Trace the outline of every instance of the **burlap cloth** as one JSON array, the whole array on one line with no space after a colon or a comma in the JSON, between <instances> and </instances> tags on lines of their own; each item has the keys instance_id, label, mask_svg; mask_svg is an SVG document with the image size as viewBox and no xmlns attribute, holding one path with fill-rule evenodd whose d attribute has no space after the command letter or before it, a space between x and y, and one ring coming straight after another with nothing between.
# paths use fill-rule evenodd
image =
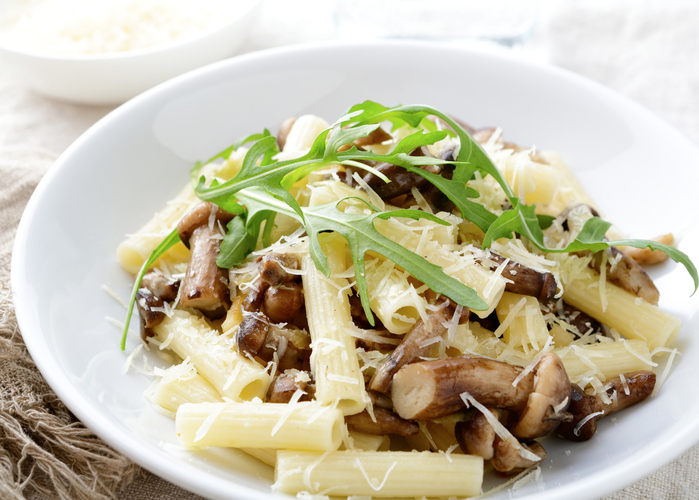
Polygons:
<instances>
[{"instance_id":1,"label":"burlap cloth","mask_svg":"<svg viewBox=\"0 0 699 500\"><path fill-rule=\"evenodd\" d=\"M145 472L104 444L76 421L40 376L27 352L18 329L10 297L9 269L13 238L25 204L44 173L71 142L112 108L86 107L57 102L32 93L9 81L0 70L0 499L42 498L81 499L191 499L200 498ZM541 20L533 39L521 51L523 57L542 58L597 80L643 103L699 143L699 8L683 1L660 8L656 2L615 1L603 4L577 3L574 10L543 2ZM322 1L287 2L269 0L243 51L296 42L334 38L330 8ZM650 476L609 497L615 499L699 498L699 446Z\"/></svg>"}]
</instances>

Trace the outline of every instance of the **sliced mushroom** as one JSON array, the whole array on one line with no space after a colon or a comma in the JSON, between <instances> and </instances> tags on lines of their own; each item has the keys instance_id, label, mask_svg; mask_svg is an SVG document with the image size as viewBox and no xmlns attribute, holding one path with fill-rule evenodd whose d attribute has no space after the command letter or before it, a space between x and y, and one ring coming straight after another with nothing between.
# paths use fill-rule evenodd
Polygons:
<instances>
[{"instance_id":1,"label":"sliced mushroom","mask_svg":"<svg viewBox=\"0 0 699 500\"><path fill-rule=\"evenodd\" d=\"M435 347L429 341L443 335L447 330L448 321L452 318L454 311L451 307L447 306L434 311L427 311L427 321L418 321L412 329L406 334L401 342L389 356L379 365L367 388L371 390L386 394L388 393L394 374L404 366L422 356Z\"/></svg>"},{"instance_id":2,"label":"sliced mushroom","mask_svg":"<svg viewBox=\"0 0 699 500\"><path fill-rule=\"evenodd\" d=\"M353 146L357 146L359 150L364 150L364 146L368 146L382 143L393 139L392 136L380 127L379 127L366 136L355 140L351 143L341 146L338 150L338 152L349 150Z\"/></svg>"},{"instance_id":3,"label":"sliced mushroom","mask_svg":"<svg viewBox=\"0 0 699 500\"><path fill-rule=\"evenodd\" d=\"M260 350L257 352L257 356L265 362L269 362L275 359L275 354L278 361L278 370L283 371L290 369L309 370L310 350L310 338L307 332L291 326L281 327L277 325L270 325L267 335Z\"/></svg>"},{"instance_id":4,"label":"sliced mushroom","mask_svg":"<svg viewBox=\"0 0 699 500\"><path fill-rule=\"evenodd\" d=\"M265 312L272 323L290 323L297 317L304 305L303 291L300 283L293 282L275 286L271 286L265 291L263 304Z\"/></svg>"},{"instance_id":5,"label":"sliced mushroom","mask_svg":"<svg viewBox=\"0 0 699 500\"><path fill-rule=\"evenodd\" d=\"M395 411L403 418L410 420L440 418L467 407L459 395L466 392L485 406L522 411L526 407L529 395L534 387L534 373L529 373L521 379L517 385L513 387L513 383L520 375L523 369L505 363L487 358L473 357L461 357L413 363L406 365L397 372L393 378L391 394Z\"/></svg>"},{"instance_id":6,"label":"sliced mushroom","mask_svg":"<svg viewBox=\"0 0 699 500\"><path fill-rule=\"evenodd\" d=\"M293 254L288 254L271 252L264 255L261 261L261 265L260 276L264 282L271 286L276 286L293 281L297 276L286 270L300 270L299 257Z\"/></svg>"},{"instance_id":7,"label":"sliced mushroom","mask_svg":"<svg viewBox=\"0 0 699 500\"><path fill-rule=\"evenodd\" d=\"M461 449L464 453L479 456L487 460L492 459L494 454L494 443L496 436L495 430L484 415L478 410L471 419L458 422L455 427L455 436L459 444ZM500 420L502 411L496 409L489 409L495 418Z\"/></svg>"},{"instance_id":8,"label":"sliced mushroom","mask_svg":"<svg viewBox=\"0 0 699 500\"><path fill-rule=\"evenodd\" d=\"M181 281L167 277L159 272L148 272L142 279L141 286L148 289L153 295L165 301L171 301L176 299Z\"/></svg>"},{"instance_id":9,"label":"sliced mushroom","mask_svg":"<svg viewBox=\"0 0 699 500\"><path fill-rule=\"evenodd\" d=\"M519 447L523 448L540 458L536 461L531 458L526 458L522 456L521 450L508 440L503 440L496 436L494 444L494 454L491 463L497 472L509 473L530 467L540 462L546 458L546 452L542 445L535 441L528 443L519 442Z\"/></svg>"},{"instance_id":10,"label":"sliced mushroom","mask_svg":"<svg viewBox=\"0 0 699 500\"><path fill-rule=\"evenodd\" d=\"M263 314L259 312L247 313L243 313L243 318L238 328L236 336L236 341L238 349L241 353L245 353L252 357L256 356L264 344L270 327L268 318Z\"/></svg>"},{"instance_id":11,"label":"sliced mushroom","mask_svg":"<svg viewBox=\"0 0 699 500\"><path fill-rule=\"evenodd\" d=\"M527 404L519 419L511 430L512 434L521 439L534 439L552 433L562 420L569 417L565 412L570 403L571 395L571 384L561 360L556 354L546 353L541 358L535 369L536 376L533 391L529 394Z\"/></svg>"},{"instance_id":12,"label":"sliced mushroom","mask_svg":"<svg viewBox=\"0 0 699 500\"><path fill-rule=\"evenodd\" d=\"M288 403L297 390L305 391L307 383L300 377L298 377L299 372L296 370L289 370L279 374L269 388L267 397L267 401L273 403ZM301 399L304 399L303 395Z\"/></svg>"},{"instance_id":13,"label":"sliced mushroom","mask_svg":"<svg viewBox=\"0 0 699 500\"><path fill-rule=\"evenodd\" d=\"M393 411L393 404L391 398L383 394L372 391L368 391L373 407L378 408L389 410Z\"/></svg>"},{"instance_id":14,"label":"sliced mushroom","mask_svg":"<svg viewBox=\"0 0 699 500\"><path fill-rule=\"evenodd\" d=\"M191 256L186 275L183 282L180 302L183 306L198 309L208 317L214 319L223 317L231 305L227 274L215 264L220 250L221 235L217 223L225 224L232 219L233 215L208 202L204 202L196 206L182 218L177 227L178 232L182 241L191 251Z\"/></svg>"},{"instance_id":15,"label":"sliced mushroom","mask_svg":"<svg viewBox=\"0 0 699 500\"><path fill-rule=\"evenodd\" d=\"M618 248L624 253L640 265L644 266L649 265L656 265L666 261L669 257L669 255L661 250L652 250L649 248L638 248L625 246ZM652 239L653 240L666 245L672 245L674 242L673 234L669 233Z\"/></svg>"},{"instance_id":16,"label":"sliced mushroom","mask_svg":"<svg viewBox=\"0 0 699 500\"><path fill-rule=\"evenodd\" d=\"M148 337L152 337L155 333L151 330L163 321L166 315L162 310L157 310L164 308L164 301L151 293L148 289L143 288L137 291L136 302L141 320L141 338L145 340Z\"/></svg>"},{"instance_id":17,"label":"sliced mushroom","mask_svg":"<svg viewBox=\"0 0 699 500\"><path fill-rule=\"evenodd\" d=\"M583 256L591 255L592 259L589 266L600 273L602 261L606 261L605 271L607 280L654 305L658 305L659 293L653 282L642 267L632 259L615 247L609 247L608 249L594 253L587 251L576 252L576 255ZM569 233L568 242L572 242L583 228L588 219L599 216L598 212L588 205L578 204L566 208L557 218L561 224ZM617 263L612 265L612 261Z\"/></svg>"},{"instance_id":18,"label":"sliced mushroom","mask_svg":"<svg viewBox=\"0 0 699 500\"><path fill-rule=\"evenodd\" d=\"M541 302L549 302L555 295L557 290L557 286L555 278L553 274L548 272L544 273L523 265L509 259L503 268L502 276L508 280L504 289L509 292L536 297ZM508 260L493 252L489 252L489 259L493 261L496 265L491 268L492 271Z\"/></svg>"},{"instance_id":19,"label":"sliced mushroom","mask_svg":"<svg viewBox=\"0 0 699 500\"><path fill-rule=\"evenodd\" d=\"M367 173L364 177L364 181L376 192L378 196L385 200L389 200L410 192L413 187L419 188L428 184L427 180L418 174L407 171L405 168L395 165L387 163L381 163L374 168L385 175L391 182L387 183L372 173ZM427 165L418 167L430 172L437 174L442 170L439 165ZM425 146L412 151L411 156L430 156Z\"/></svg>"},{"instance_id":20,"label":"sliced mushroom","mask_svg":"<svg viewBox=\"0 0 699 500\"><path fill-rule=\"evenodd\" d=\"M373 408L375 422L367 410L357 414L345 416L345 420L350 430L376 435L395 434L403 436L410 436L419 433L419 427L416 423L401 418L392 411L380 408Z\"/></svg>"},{"instance_id":21,"label":"sliced mushroom","mask_svg":"<svg viewBox=\"0 0 699 500\"><path fill-rule=\"evenodd\" d=\"M253 283L251 288L243 304L244 311L259 311L262 305L267 289L271 286L278 286L292 281L297 277L286 270L298 270L300 265L297 255L271 252L264 255L259 261L260 275Z\"/></svg>"},{"instance_id":22,"label":"sliced mushroom","mask_svg":"<svg viewBox=\"0 0 699 500\"><path fill-rule=\"evenodd\" d=\"M609 247L608 249L592 254L591 267L599 272L603 258L603 251L607 256L606 279L611 282L632 294L643 299L653 305L657 305L659 300L659 292L652 280L640 265L621 251L615 247ZM616 261L616 265L611 265L609 261Z\"/></svg>"},{"instance_id":23,"label":"sliced mushroom","mask_svg":"<svg viewBox=\"0 0 699 500\"><path fill-rule=\"evenodd\" d=\"M141 282L141 287L137 293L136 302L141 320L141 336L144 340L148 337L153 336L151 329L159 324L164 320L165 316L164 310L165 302L175 300L180 285L180 281L169 278L156 271L151 271L144 276Z\"/></svg>"},{"instance_id":24,"label":"sliced mushroom","mask_svg":"<svg viewBox=\"0 0 699 500\"><path fill-rule=\"evenodd\" d=\"M609 380L607 394L611 399L611 404L606 404L600 396L585 394L578 385L572 384L572 390L571 403L567 411L573 415L572 421L561 423L557 429L557 435L575 441L587 441L596 433L598 419L642 401L650 395L655 387L656 375L650 371L631 372L624 375L626 386L620 376Z\"/></svg>"}]
</instances>

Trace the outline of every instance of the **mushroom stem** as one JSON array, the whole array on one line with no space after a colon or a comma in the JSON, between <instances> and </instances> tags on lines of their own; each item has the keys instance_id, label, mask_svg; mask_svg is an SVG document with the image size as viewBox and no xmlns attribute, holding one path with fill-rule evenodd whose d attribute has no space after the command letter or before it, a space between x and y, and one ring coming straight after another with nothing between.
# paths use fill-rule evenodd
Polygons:
<instances>
[{"instance_id":1,"label":"mushroom stem","mask_svg":"<svg viewBox=\"0 0 699 500\"><path fill-rule=\"evenodd\" d=\"M391 182L387 183L377 176L372 173L367 173L363 180L376 192L378 196L385 200L389 200L410 192L413 187L420 188L430 182L417 173L410 172L400 166L387 163L381 163L374 168L385 175ZM426 148L422 147L416 149L411 152L411 156L430 156ZM434 165L428 165L419 167L429 172L437 174L441 171L441 167Z\"/></svg>"},{"instance_id":2,"label":"mushroom stem","mask_svg":"<svg viewBox=\"0 0 699 500\"><path fill-rule=\"evenodd\" d=\"M496 436L495 430L482 413L479 411L470 419L458 422L455 424L455 436L463 453L480 456L486 460L492 459L494 454L494 443ZM500 420L501 416L501 411L496 409L489 409L495 418Z\"/></svg>"},{"instance_id":3,"label":"mushroom stem","mask_svg":"<svg viewBox=\"0 0 699 500\"><path fill-rule=\"evenodd\" d=\"M624 374L625 384L619 376L609 380L606 393L611 399L611 404L606 404L600 395L585 394L576 384L572 384L571 403L567 411L574 416L570 422L562 422L557 429L557 434L564 438L575 441L585 441L590 439L596 432L598 420L615 412L633 405L647 398L652 392L655 386L656 376L653 372L645 370ZM630 394L626 394L627 387ZM616 393L616 397L611 397Z\"/></svg>"},{"instance_id":4,"label":"mushroom stem","mask_svg":"<svg viewBox=\"0 0 699 500\"><path fill-rule=\"evenodd\" d=\"M502 362L486 358L472 357L461 357L413 363L405 366L398 371L393 378L392 397L394 408L401 417L407 419L427 419L443 417L466 407L460 396L462 392L467 392L480 403L486 406L516 410L523 410L534 387L534 373L529 373L521 379L515 388L512 384L522 372L521 368Z\"/></svg>"},{"instance_id":5,"label":"mushroom stem","mask_svg":"<svg viewBox=\"0 0 699 500\"><path fill-rule=\"evenodd\" d=\"M415 325L403 338L401 342L377 369L368 386L369 389L381 393L388 394L390 386L396 372L419 357L424 355L435 346L429 341L446 333L447 327L445 326L455 311L449 306L445 306L436 311L427 311L427 321L418 321Z\"/></svg>"},{"instance_id":6,"label":"mushroom stem","mask_svg":"<svg viewBox=\"0 0 699 500\"><path fill-rule=\"evenodd\" d=\"M376 435L395 434L403 436L410 436L419 433L419 427L416 423L401 418L391 411L380 408L373 408L375 422L371 417L369 413L365 410L357 414L345 416L345 420L349 429L368 434Z\"/></svg>"},{"instance_id":7,"label":"mushroom stem","mask_svg":"<svg viewBox=\"0 0 699 500\"><path fill-rule=\"evenodd\" d=\"M269 387L267 398L268 402L275 403L289 403L292 397L297 390L305 391L307 383L297 377L298 371L290 370L279 375ZM301 400L308 399L307 395L303 395Z\"/></svg>"},{"instance_id":8,"label":"mushroom stem","mask_svg":"<svg viewBox=\"0 0 699 500\"><path fill-rule=\"evenodd\" d=\"M544 273L510 260L508 260L501 275L508 280L505 286L506 291L518 294L536 297L541 302L547 302L555 296L557 290L557 286L555 278L553 274L548 272ZM496 265L491 268L493 270L506 261L505 258L490 251L489 257Z\"/></svg>"},{"instance_id":9,"label":"mushroom stem","mask_svg":"<svg viewBox=\"0 0 699 500\"><path fill-rule=\"evenodd\" d=\"M216 261L220 251L221 234L217 223L228 223L234 216L207 201L196 206L181 219L177 227L178 233L182 241L191 251L191 256L186 275L183 282L180 303L186 307L191 307L199 310L211 319L224 317L231 303L227 276L223 269L219 268Z\"/></svg>"},{"instance_id":10,"label":"mushroom stem","mask_svg":"<svg viewBox=\"0 0 699 500\"><path fill-rule=\"evenodd\" d=\"M528 468L540 462L546 458L546 452L542 445L535 441L528 444L520 442L519 446L539 457L536 461L531 458L526 458L521 455L521 450L508 440L503 440L496 436L494 444L494 454L491 463L497 472L509 473L519 470Z\"/></svg>"}]
</instances>

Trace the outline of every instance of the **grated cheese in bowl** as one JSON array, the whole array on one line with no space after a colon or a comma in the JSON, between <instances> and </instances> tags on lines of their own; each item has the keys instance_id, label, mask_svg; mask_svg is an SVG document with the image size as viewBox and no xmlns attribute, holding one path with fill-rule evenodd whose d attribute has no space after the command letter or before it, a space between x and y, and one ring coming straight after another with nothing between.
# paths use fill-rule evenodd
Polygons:
<instances>
[{"instance_id":1,"label":"grated cheese in bowl","mask_svg":"<svg viewBox=\"0 0 699 500\"><path fill-rule=\"evenodd\" d=\"M148 48L199 35L212 28L230 13L237 2L226 3L210 0L196 2L191 0L132 0L122 1L112 0L99 2L87 0L36 0L29 2L18 2L3 14L0 41L6 45L46 53L70 55L115 53Z\"/></svg>"}]
</instances>

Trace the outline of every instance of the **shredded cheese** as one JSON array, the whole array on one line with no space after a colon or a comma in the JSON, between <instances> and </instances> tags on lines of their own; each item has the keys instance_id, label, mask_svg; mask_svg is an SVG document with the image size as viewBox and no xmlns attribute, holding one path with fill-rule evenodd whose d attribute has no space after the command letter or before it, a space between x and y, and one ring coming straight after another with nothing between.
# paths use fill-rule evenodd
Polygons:
<instances>
[{"instance_id":1,"label":"shredded cheese","mask_svg":"<svg viewBox=\"0 0 699 500\"><path fill-rule=\"evenodd\" d=\"M300 398L306 393L300 389L297 389L292 396L278 422L276 423L271 432L271 436L274 436L283 425L289 417L297 405Z\"/></svg>"},{"instance_id":2,"label":"shredded cheese","mask_svg":"<svg viewBox=\"0 0 699 500\"><path fill-rule=\"evenodd\" d=\"M193 440L194 444L204 438L210 429L214 422L223 411L228 407L230 403L223 403L218 405L216 409L212 413L208 415L202 424L196 432Z\"/></svg>"},{"instance_id":3,"label":"shredded cheese","mask_svg":"<svg viewBox=\"0 0 699 500\"><path fill-rule=\"evenodd\" d=\"M581 428L589 421L594 418L598 416L604 415L605 412L603 410L601 411L592 413L587 416L580 421L575 427L573 431L576 436L579 436Z\"/></svg>"}]
</instances>

